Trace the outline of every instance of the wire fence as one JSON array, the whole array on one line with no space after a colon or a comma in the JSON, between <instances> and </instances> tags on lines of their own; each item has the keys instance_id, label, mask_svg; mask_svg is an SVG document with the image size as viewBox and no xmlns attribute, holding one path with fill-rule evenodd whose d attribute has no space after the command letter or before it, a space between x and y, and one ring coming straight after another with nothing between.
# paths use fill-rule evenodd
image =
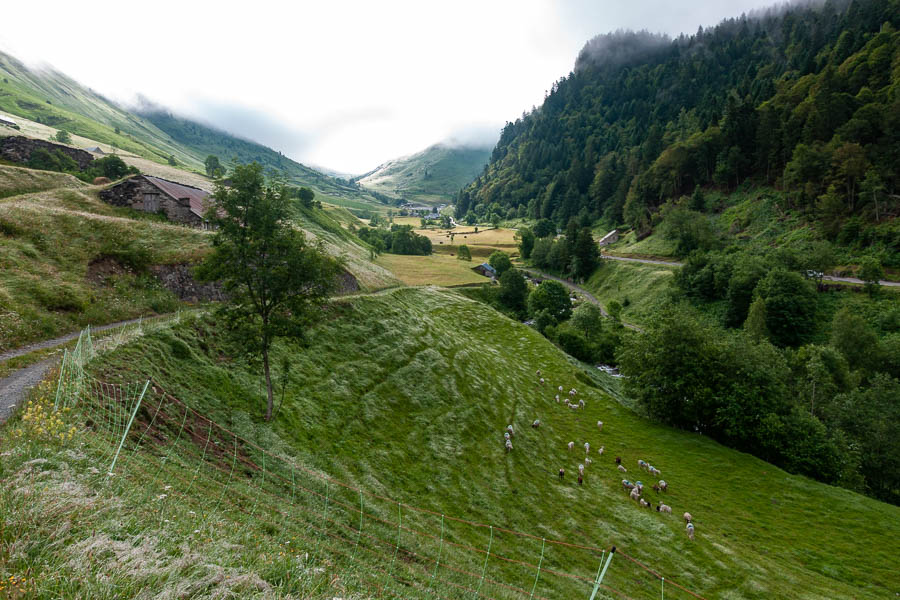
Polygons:
<instances>
[{"instance_id":1,"label":"wire fence","mask_svg":"<svg viewBox=\"0 0 900 600\"><path fill-rule=\"evenodd\" d=\"M99 467L113 481L127 480L144 486L144 501L153 504L161 521L173 502L192 507L208 525L224 518L246 526L273 523L269 537L277 543L302 543L314 560L340 561L365 573L362 584L387 597L502 598L702 598L615 547L600 547L545 538L420 507L351 485L263 447L204 416L151 380L129 384L104 383L85 374L84 366L97 352L87 330L61 364L56 400L57 407L68 407L92 434Z\"/></svg>"}]
</instances>

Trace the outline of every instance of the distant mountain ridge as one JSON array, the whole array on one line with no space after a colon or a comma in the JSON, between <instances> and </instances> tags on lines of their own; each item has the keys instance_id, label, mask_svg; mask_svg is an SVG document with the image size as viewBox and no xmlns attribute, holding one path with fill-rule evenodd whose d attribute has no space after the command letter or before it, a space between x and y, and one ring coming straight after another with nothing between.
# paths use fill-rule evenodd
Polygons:
<instances>
[{"instance_id":1,"label":"distant mountain ridge","mask_svg":"<svg viewBox=\"0 0 900 600\"><path fill-rule=\"evenodd\" d=\"M467 146L438 143L420 152L386 162L371 171L352 179L364 187L388 195L406 200L432 203L451 202L460 189L474 180L482 171L490 156L491 148L486 146Z\"/></svg>"},{"instance_id":2,"label":"distant mountain ridge","mask_svg":"<svg viewBox=\"0 0 900 600\"><path fill-rule=\"evenodd\" d=\"M163 164L173 161L178 165L200 173L204 173L204 161L209 154L214 154L226 165L234 158L241 162L256 161L268 168L282 172L292 184L308 186L323 194L370 204L384 204L379 199L349 181L336 178L299 163L270 148L219 129L174 114L167 108L149 104L137 110L130 110L104 97L53 68L31 68L13 56L0 52L0 111L88 138Z\"/></svg>"}]
</instances>

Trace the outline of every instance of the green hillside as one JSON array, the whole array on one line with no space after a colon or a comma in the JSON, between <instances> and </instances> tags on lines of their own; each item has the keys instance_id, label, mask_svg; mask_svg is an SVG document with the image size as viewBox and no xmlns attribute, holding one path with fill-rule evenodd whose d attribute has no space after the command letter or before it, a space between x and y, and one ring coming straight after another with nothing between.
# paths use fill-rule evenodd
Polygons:
<instances>
[{"instance_id":1,"label":"green hillside","mask_svg":"<svg viewBox=\"0 0 900 600\"><path fill-rule=\"evenodd\" d=\"M263 394L257 369L245 364L207 318L152 332L101 357L89 370L101 381L154 380L153 399L138 419L108 493L88 466L110 460L113 450L95 433L80 430L73 444L20 446L4 461L7 474L24 485L35 470L52 472L35 478L46 486L35 508L47 507L64 485L84 499L98 489L97 501L80 504L77 520L60 514L67 541L61 545L9 488L1 488L18 528L2 533L28 545L30 552L10 555L6 565L16 573L30 572L40 597L67 594L129 597L167 582L213 595L222 586L254 581L263 598L289 592L322 599L335 596L424 597L429 580L442 598L470 597L477 586L485 597L521 597L507 585L543 597L588 597L600 554L548 542L557 539L581 546L616 547L665 576L708 598L885 598L898 592L894 563L900 531L900 509L784 472L746 454L729 450L703 436L654 425L615 400L616 383L576 364L531 329L447 290L407 288L335 302L310 337L308 349L282 344L276 353L294 362L281 407L272 425L262 423ZM620 455L631 479L651 479L637 468L638 458L660 467L671 489L659 497L674 508L673 516L642 510L623 493L613 458ZM603 583L633 598L659 598L659 581L621 555L614 558ZM232 436L191 417L172 403L153 411L162 391L185 402L240 437L240 475L229 476ZM126 548L101 551L118 560L80 561L79 552L102 539L127 540ZM553 401L554 386L577 387L586 411L573 411ZM580 488L574 480L583 441L590 441L593 461ZM142 549L156 562L121 570L127 548ZM322 567L334 575L337 588L309 588ZM440 547L441 514L495 526L493 532L447 519ZM509 422L515 427L514 451L504 453L502 432ZM680 513L692 512L698 536L689 542ZM295 469L252 448L251 442L295 461ZM327 489L318 474L334 477L366 493L334 483ZM189 569L190 557L203 552L205 566ZM542 556L541 536L548 539L536 585L535 566ZM440 548L441 567L437 581L430 578ZM669 583L665 597L687 598ZM538 538L514 537L503 530L524 531ZM6 426L10 433L28 426L20 421ZM360 536L358 509L362 501L365 515ZM536 369L540 368L549 386L538 385ZM218 569L237 581L209 576ZM153 417L153 435L140 435ZM42 466L32 460L38 453L50 461ZM537 431L529 426L536 417L543 422ZM403 527L396 527L399 501Z\"/></svg>"},{"instance_id":2,"label":"green hillside","mask_svg":"<svg viewBox=\"0 0 900 600\"><path fill-rule=\"evenodd\" d=\"M483 169L490 155L490 148L459 147L437 144L413 155L393 160L381 165L371 172L353 179L366 188L411 202L423 202L431 204L450 203L460 189L470 183Z\"/></svg>"},{"instance_id":3,"label":"green hillside","mask_svg":"<svg viewBox=\"0 0 900 600\"><path fill-rule=\"evenodd\" d=\"M269 169L281 171L292 183L313 188L326 201L363 210L380 209L388 200L359 189L355 184L329 176L289 159L279 152L257 143L234 136L218 129L176 116L158 106L138 114L119 106L57 71L50 69L31 69L12 56L0 52L0 110L14 117L20 116L55 129L62 129L96 142L103 143L161 164L168 164L173 157L178 166L199 173L204 173L204 161L209 154L217 155L226 166L235 157L241 162L256 161ZM16 132L4 128L3 133L12 135Z\"/></svg>"}]
</instances>

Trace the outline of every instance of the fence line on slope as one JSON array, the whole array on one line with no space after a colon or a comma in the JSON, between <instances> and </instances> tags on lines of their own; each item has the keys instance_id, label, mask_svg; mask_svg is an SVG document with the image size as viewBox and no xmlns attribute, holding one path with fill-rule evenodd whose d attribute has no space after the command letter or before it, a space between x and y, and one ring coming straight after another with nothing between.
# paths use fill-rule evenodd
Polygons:
<instances>
[{"instance_id":1,"label":"fence line on slope","mask_svg":"<svg viewBox=\"0 0 900 600\"><path fill-rule=\"evenodd\" d=\"M109 442L101 445L97 468L121 479L134 472L147 475L145 502L155 502L162 518L171 496L199 506L208 520L227 511L246 518L245 524L264 515L283 527L283 533L301 537L355 564L376 569L386 580L378 585L382 591L393 584L416 588L425 595L437 595L436 583L453 598L461 594L487 598L544 598L565 596L594 598L599 590L626 598L632 597L609 583L647 597L702 597L624 553L604 582L599 566L596 574L572 572L586 563L608 566L616 549L552 539L445 514L369 491L304 466L287 456L265 449L195 410L152 380L120 385L97 380L84 373L84 366L96 353L88 331L61 365L56 404L76 411L99 440ZM180 483L158 489L162 480ZM205 494L190 496L195 486ZM472 545L481 536L485 547Z\"/></svg>"}]
</instances>

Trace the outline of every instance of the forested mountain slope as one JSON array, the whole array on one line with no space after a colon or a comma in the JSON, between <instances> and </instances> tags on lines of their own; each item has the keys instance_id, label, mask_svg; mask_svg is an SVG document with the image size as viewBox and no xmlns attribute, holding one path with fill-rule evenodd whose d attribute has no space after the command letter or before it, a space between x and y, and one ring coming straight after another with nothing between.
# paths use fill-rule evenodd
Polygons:
<instances>
[{"instance_id":1,"label":"forested mountain slope","mask_svg":"<svg viewBox=\"0 0 900 600\"><path fill-rule=\"evenodd\" d=\"M900 4L895 0L855 0L791 7L782 11L724 21L719 26L672 40L646 33L619 32L594 38L585 45L571 74L555 83L543 106L506 125L485 172L459 195L457 214L504 215L514 208L520 216L552 219L562 225L575 216L588 223L604 217L609 224L625 224L646 235L659 220L657 210L668 200L691 194L697 186L713 186L727 192L744 183L772 185L786 193L783 209L796 211L815 224L824 236L848 243L881 244L897 249L896 227L883 225L896 215L900 154Z\"/></svg>"}]
</instances>

